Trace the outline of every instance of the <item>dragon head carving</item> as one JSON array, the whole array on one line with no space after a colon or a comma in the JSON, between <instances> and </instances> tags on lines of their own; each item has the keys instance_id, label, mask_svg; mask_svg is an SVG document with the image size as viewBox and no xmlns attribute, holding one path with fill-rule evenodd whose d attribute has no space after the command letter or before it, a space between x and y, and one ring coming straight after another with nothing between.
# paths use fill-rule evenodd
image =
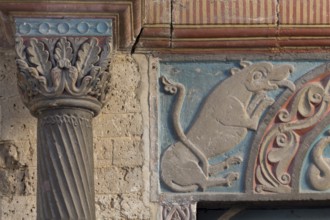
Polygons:
<instances>
[{"instance_id":1,"label":"dragon head carving","mask_svg":"<svg viewBox=\"0 0 330 220\"><path fill-rule=\"evenodd\" d=\"M230 71L234 74L244 74L246 78L245 85L248 90L252 92L256 92L266 90L274 90L280 87L284 87L288 88L292 91L296 90L295 89L295 85L290 81L288 79L293 70L293 66L287 64L275 66L271 63L267 62L263 62L255 64L245 61L241 62L242 69L235 68Z\"/></svg>"}]
</instances>

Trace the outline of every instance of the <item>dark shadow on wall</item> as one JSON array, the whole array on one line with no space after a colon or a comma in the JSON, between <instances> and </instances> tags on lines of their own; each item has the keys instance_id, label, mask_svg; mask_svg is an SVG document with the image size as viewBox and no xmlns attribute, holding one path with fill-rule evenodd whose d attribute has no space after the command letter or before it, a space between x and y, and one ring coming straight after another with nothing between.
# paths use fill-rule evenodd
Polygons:
<instances>
[{"instance_id":1,"label":"dark shadow on wall","mask_svg":"<svg viewBox=\"0 0 330 220\"><path fill-rule=\"evenodd\" d=\"M230 217L225 214L228 214L228 209L209 209L203 208L197 210L197 220L225 220L229 219L234 220L319 220L317 219L323 220L330 219L330 208L326 207L310 207L302 208L304 207L296 208L285 207L281 208L275 208L266 207L262 208L250 208L242 210L235 215Z\"/></svg>"}]
</instances>

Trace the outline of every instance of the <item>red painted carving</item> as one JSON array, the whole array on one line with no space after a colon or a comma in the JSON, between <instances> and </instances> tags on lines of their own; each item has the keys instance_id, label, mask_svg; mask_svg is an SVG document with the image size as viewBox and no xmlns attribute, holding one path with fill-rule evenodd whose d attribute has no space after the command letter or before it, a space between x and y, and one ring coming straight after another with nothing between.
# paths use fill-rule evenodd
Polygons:
<instances>
[{"instance_id":1,"label":"red painted carving","mask_svg":"<svg viewBox=\"0 0 330 220\"><path fill-rule=\"evenodd\" d=\"M326 73L304 84L296 93L292 95L277 113L267 127L258 147L259 151L254 170L254 189L255 193L262 193L266 192L279 193L287 193L291 192L292 176L292 163L307 133L313 129L330 111L330 97L329 93L330 85L330 73Z\"/></svg>"}]
</instances>

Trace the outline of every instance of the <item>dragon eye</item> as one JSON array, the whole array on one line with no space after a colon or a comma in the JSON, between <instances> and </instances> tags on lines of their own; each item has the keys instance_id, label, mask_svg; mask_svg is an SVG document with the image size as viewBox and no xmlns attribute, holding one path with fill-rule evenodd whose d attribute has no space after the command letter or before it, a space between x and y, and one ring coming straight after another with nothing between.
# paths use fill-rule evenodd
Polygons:
<instances>
[{"instance_id":1,"label":"dragon eye","mask_svg":"<svg viewBox=\"0 0 330 220\"><path fill-rule=\"evenodd\" d=\"M256 80L260 79L264 76L263 75L262 73L258 71L259 72L255 72L253 75L253 79Z\"/></svg>"}]
</instances>

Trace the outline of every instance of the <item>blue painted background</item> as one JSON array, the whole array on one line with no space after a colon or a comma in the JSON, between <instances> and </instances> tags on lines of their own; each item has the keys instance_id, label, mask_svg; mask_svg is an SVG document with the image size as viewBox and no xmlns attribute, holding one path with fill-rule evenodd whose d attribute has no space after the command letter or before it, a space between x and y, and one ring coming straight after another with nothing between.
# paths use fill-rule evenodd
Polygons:
<instances>
[{"instance_id":1,"label":"blue painted background","mask_svg":"<svg viewBox=\"0 0 330 220\"><path fill-rule=\"evenodd\" d=\"M239 61L222 62L218 61L197 61L195 62L161 62L160 67L159 76L165 76L169 79L184 84L186 88L186 96L181 115L181 123L183 128L188 131L201 107L204 100L215 86L219 85L223 80L230 76L230 69L234 67L239 67ZM236 172L241 173L239 180L234 182L231 187L215 187L208 189L208 191L225 192L244 192L244 176L248 155L255 132L250 130L244 141L243 141L231 151L217 157L211 159L209 163L216 163L222 161L229 156L234 155L240 155L244 159L242 164L231 167L227 172ZM162 152L172 144L176 142L176 136L173 132L173 128L171 118L171 113L175 98L175 96L165 94L162 87L158 82L159 102L159 141L160 151ZM290 64L294 66L294 71L289 79L293 82L309 71L324 63L321 61L300 61L296 62L288 61L272 61L273 65L282 64ZM268 93L269 96L275 98L279 96L284 90L280 89L276 91ZM162 186L162 191L167 192L166 187ZM224 176L226 172L222 172L219 176ZM264 61L251 61L255 63Z\"/></svg>"},{"instance_id":2,"label":"blue painted background","mask_svg":"<svg viewBox=\"0 0 330 220\"><path fill-rule=\"evenodd\" d=\"M16 36L112 36L112 19L76 19L75 18L69 19L56 19L34 18L15 18L16 30Z\"/></svg>"}]
</instances>

